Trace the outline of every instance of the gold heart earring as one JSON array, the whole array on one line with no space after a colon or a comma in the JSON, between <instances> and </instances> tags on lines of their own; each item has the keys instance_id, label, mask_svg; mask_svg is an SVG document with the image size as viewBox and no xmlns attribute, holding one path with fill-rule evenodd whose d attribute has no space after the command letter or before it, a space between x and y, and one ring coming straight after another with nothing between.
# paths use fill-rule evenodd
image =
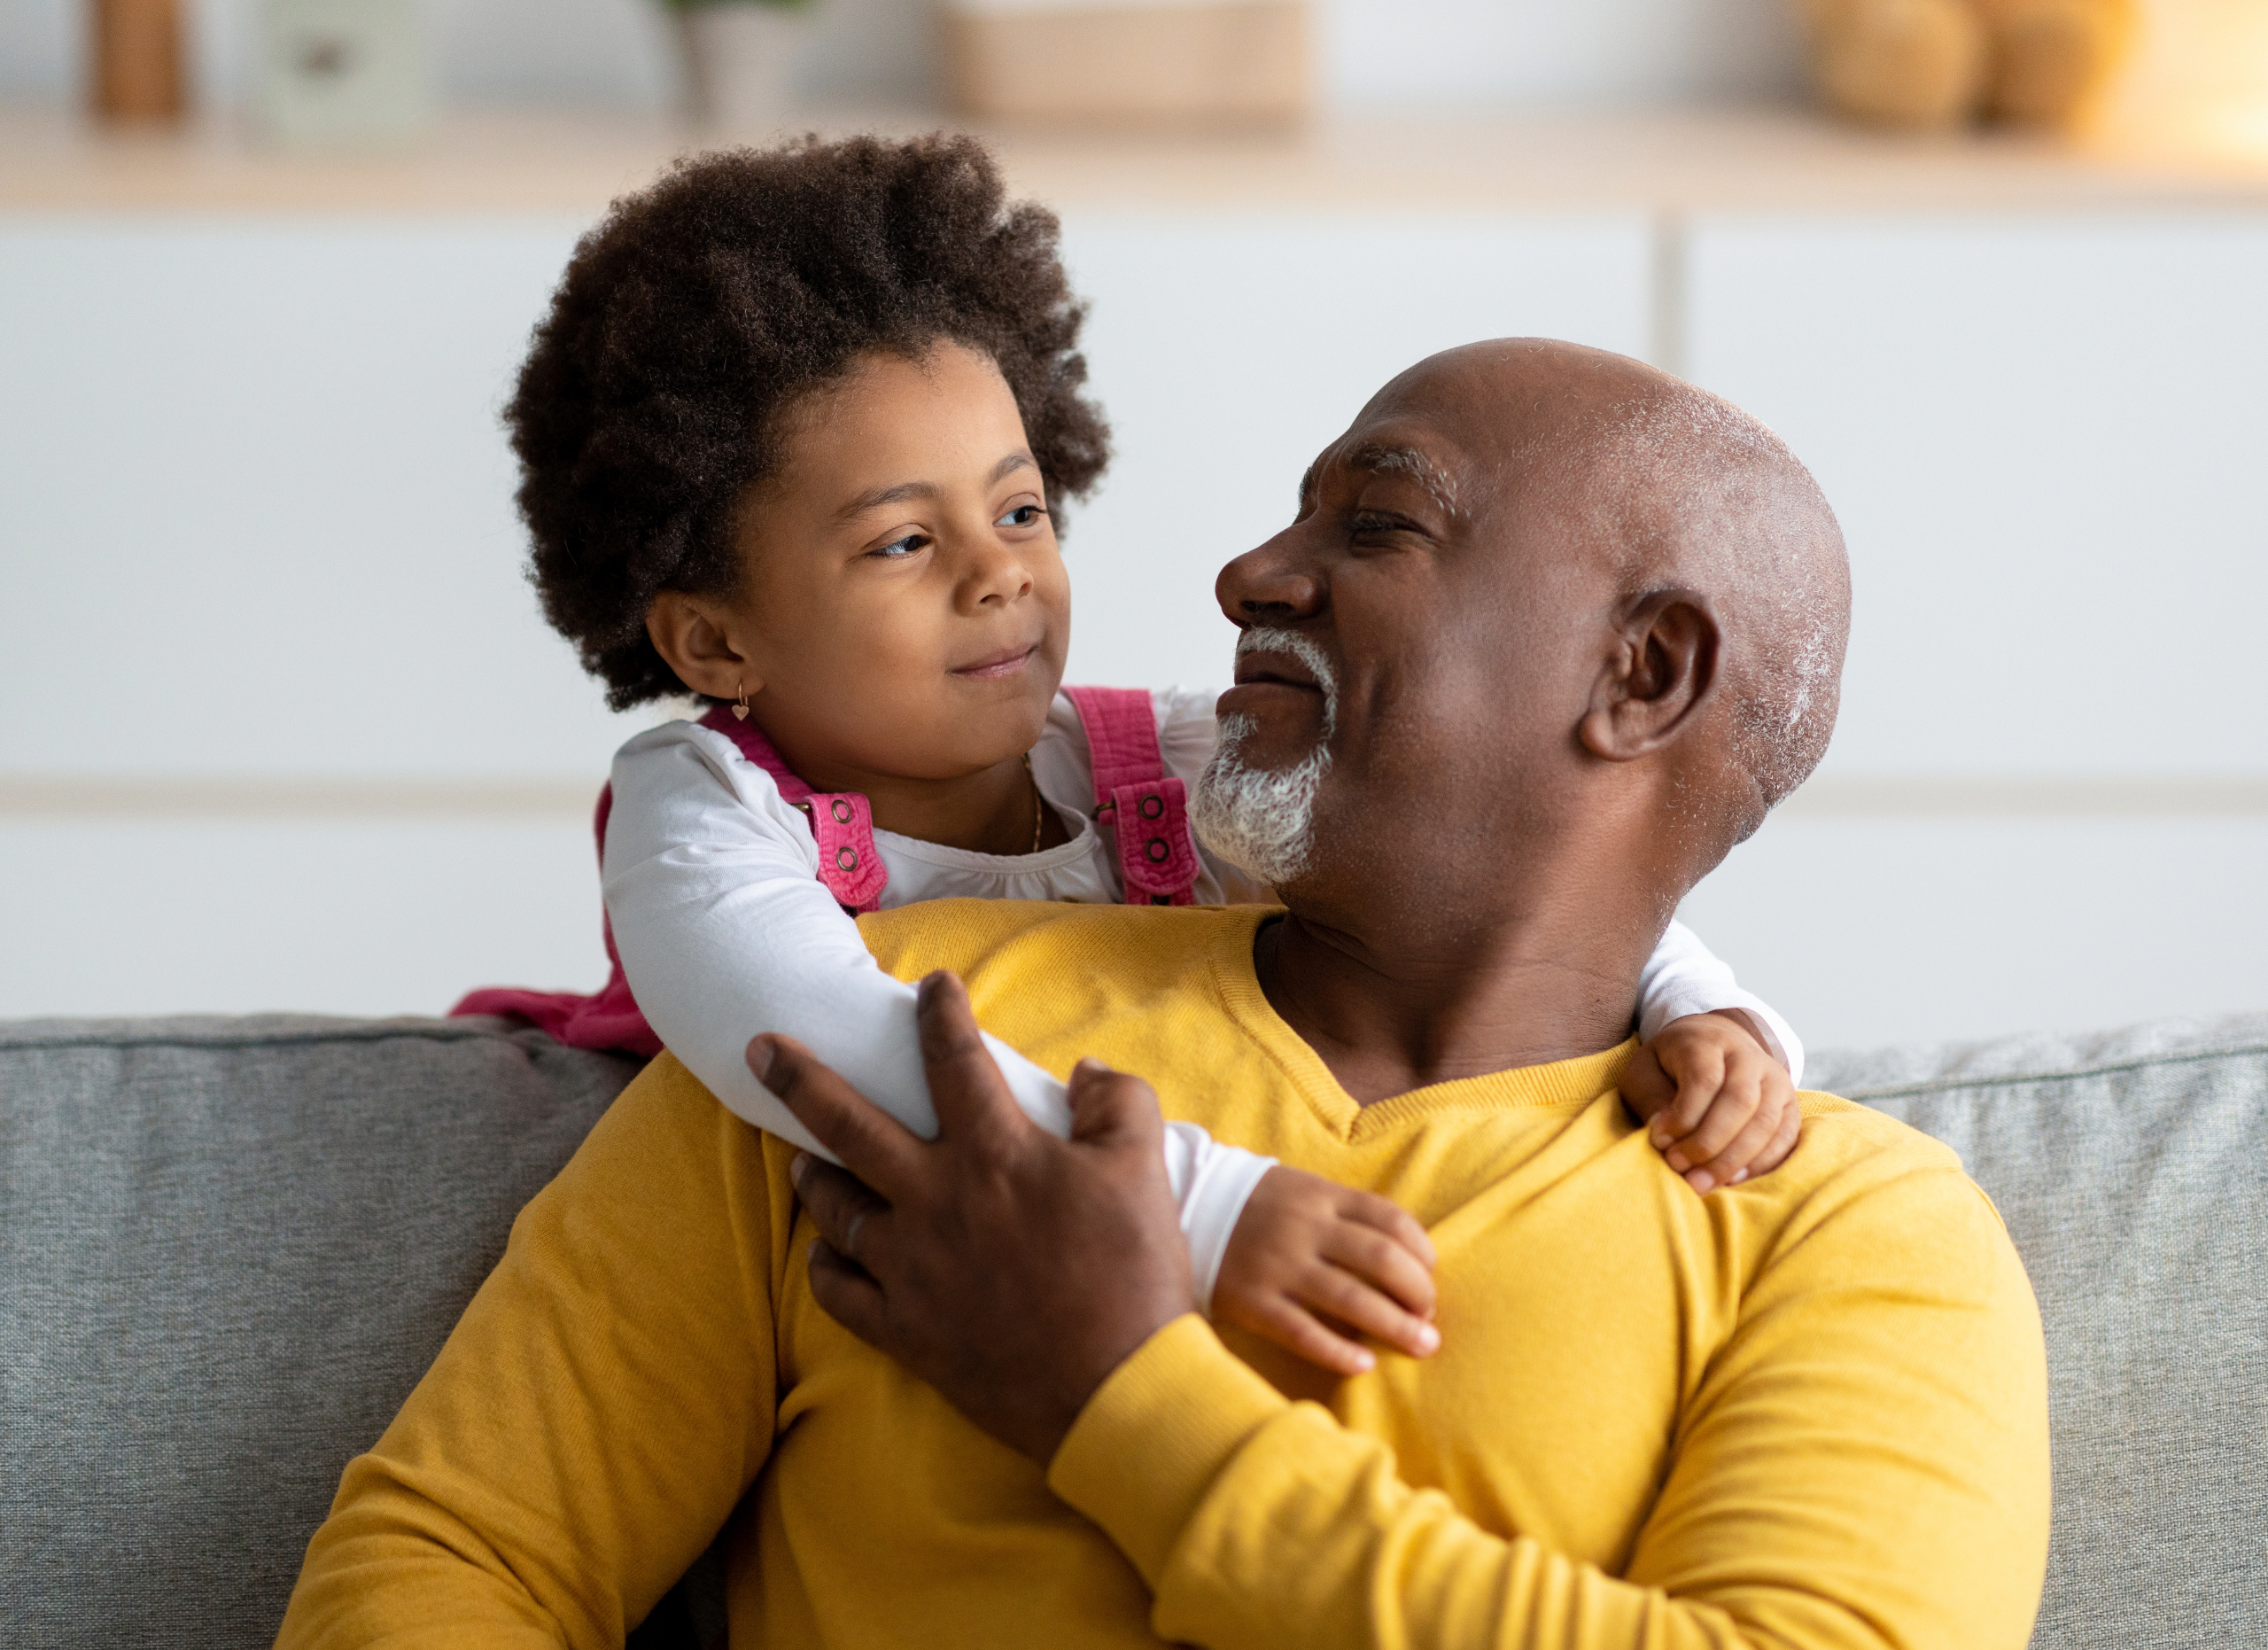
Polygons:
<instances>
[{"instance_id":1,"label":"gold heart earring","mask_svg":"<svg viewBox=\"0 0 2268 1650\"><path fill-rule=\"evenodd\" d=\"M734 716L739 720L745 721L750 713L750 707L744 682L740 685L737 701L732 708Z\"/></svg>"}]
</instances>

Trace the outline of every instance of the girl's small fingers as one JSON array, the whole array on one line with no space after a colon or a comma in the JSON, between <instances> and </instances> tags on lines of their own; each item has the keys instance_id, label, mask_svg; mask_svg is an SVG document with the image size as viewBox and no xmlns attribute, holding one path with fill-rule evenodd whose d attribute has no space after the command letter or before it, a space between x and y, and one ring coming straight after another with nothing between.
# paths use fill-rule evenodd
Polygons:
<instances>
[{"instance_id":1,"label":"girl's small fingers","mask_svg":"<svg viewBox=\"0 0 2268 1650\"><path fill-rule=\"evenodd\" d=\"M1760 1106L1761 1095L1757 1086L1729 1085L1716 1095L1706 1115L1694 1132L1665 1156L1671 1169L1683 1174L1715 1158L1750 1123Z\"/></svg>"},{"instance_id":2,"label":"girl's small fingers","mask_svg":"<svg viewBox=\"0 0 2268 1650\"><path fill-rule=\"evenodd\" d=\"M1749 1171L1751 1176L1771 1171L1787 1160L1799 1139L1802 1118L1800 1108L1791 1096L1781 1119L1780 1126L1772 1140L1751 1164Z\"/></svg>"},{"instance_id":3,"label":"girl's small fingers","mask_svg":"<svg viewBox=\"0 0 2268 1650\"><path fill-rule=\"evenodd\" d=\"M1642 1122L1656 1119L1666 1111L1674 1097L1676 1086L1651 1049L1642 1046L1626 1064L1618 1086L1625 1101Z\"/></svg>"},{"instance_id":4,"label":"girl's small fingers","mask_svg":"<svg viewBox=\"0 0 2268 1650\"><path fill-rule=\"evenodd\" d=\"M1309 1363L1336 1374L1349 1377L1363 1374L1375 1367L1376 1355L1358 1342L1332 1329L1295 1303L1280 1298L1255 1311L1247 1327Z\"/></svg>"},{"instance_id":5,"label":"girl's small fingers","mask_svg":"<svg viewBox=\"0 0 2268 1650\"><path fill-rule=\"evenodd\" d=\"M1675 1138L1688 1138L1702 1125L1715 1099L1727 1085L1728 1070L1724 1052L1713 1045L1705 1045L1684 1063L1685 1069L1678 1074L1678 1095L1667 1112Z\"/></svg>"},{"instance_id":6,"label":"girl's small fingers","mask_svg":"<svg viewBox=\"0 0 2268 1650\"><path fill-rule=\"evenodd\" d=\"M1688 1183L1702 1193L1733 1183L1736 1174L1744 1179L1756 1169L1758 1159L1778 1131L1782 1121L1778 1109L1760 1105L1746 1126L1715 1156L1696 1166L1687 1176Z\"/></svg>"},{"instance_id":7,"label":"girl's small fingers","mask_svg":"<svg viewBox=\"0 0 2268 1650\"><path fill-rule=\"evenodd\" d=\"M1369 1227L1341 1222L1324 1231L1317 1251L1324 1260L1389 1296L1409 1313L1420 1319L1430 1318L1438 1301L1433 1274L1406 1247Z\"/></svg>"},{"instance_id":8,"label":"girl's small fingers","mask_svg":"<svg viewBox=\"0 0 2268 1650\"><path fill-rule=\"evenodd\" d=\"M1430 1269L1438 1263L1435 1249L1423 1225L1396 1202L1378 1195L1344 1188L1345 1195L1339 1210L1340 1217L1380 1232Z\"/></svg>"},{"instance_id":9,"label":"girl's small fingers","mask_svg":"<svg viewBox=\"0 0 2268 1650\"><path fill-rule=\"evenodd\" d=\"M1293 1290L1300 1304L1417 1358L1431 1355L1440 1345L1440 1333L1431 1323L1404 1310L1386 1296L1355 1276L1331 1265L1311 1267Z\"/></svg>"}]
</instances>

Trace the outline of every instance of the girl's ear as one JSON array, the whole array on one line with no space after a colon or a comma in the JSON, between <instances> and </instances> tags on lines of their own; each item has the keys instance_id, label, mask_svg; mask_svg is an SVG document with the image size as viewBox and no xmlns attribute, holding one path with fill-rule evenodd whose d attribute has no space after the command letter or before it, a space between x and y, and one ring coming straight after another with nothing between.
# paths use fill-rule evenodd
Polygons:
<instances>
[{"instance_id":1,"label":"girl's ear","mask_svg":"<svg viewBox=\"0 0 2268 1650\"><path fill-rule=\"evenodd\" d=\"M712 602L680 592L664 591L656 595L648 611L646 627L652 644L690 691L725 701L762 691L763 682L750 658L734 642L728 616Z\"/></svg>"},{"instance_id":2,"label":"girl's ear","mask_svg":"<svg viewBox=\"0 0 2268 1650\"><path fill-rule=\"evenodd\" d=\"M1647 595L1630 610L1594 685L1590 704L1577 729L1582 744L1594 755L1614 762L1640 758L1670 742L1713 687L1721 634L1709 597L1692 591L1667 590Z\"/></svg>"}]
</instances>

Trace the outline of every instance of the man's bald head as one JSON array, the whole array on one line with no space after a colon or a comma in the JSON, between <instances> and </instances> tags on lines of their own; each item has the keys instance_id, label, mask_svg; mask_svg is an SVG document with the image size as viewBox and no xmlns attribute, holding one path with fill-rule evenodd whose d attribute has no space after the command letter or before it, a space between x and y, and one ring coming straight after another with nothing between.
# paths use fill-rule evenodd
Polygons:
<instances>
[{"instance_id":1,"label":"man's bald head","mask_svg":"<svg viewBox=\"0 0 2268 1650\"><path fill-rule=\"evenodd\" d=\"M1208 842L1240 863L1267 844L1263 873L1292 902L1348 894L1418 899L1458 867L1529 860L1569 844L1628 843L1624 871L1666 912L1818 763L1834 723L1849 603L1840 531L1813 480L1777 437L1722 401L1625 357L1545 340L1499 340L1440 354L1385 386L1309 469L1294 523L1223 570L1216 586L1224 611L1243 627L1236 687L1220 701L1223 741L1195 813Z\"/></svg>"},{"instance_id":2,"label":"man's bald head","mask_svg":"<svg viewBox=\"0 0 2268 1650\"><path fill-rule=\"evenodd\" d=\"M1498 509L1547 510L1562 523L1584 525L1578 537L1627 604L1674 590L1706 598L1723 630L1718 668L1731 756L1753 783L1759 806L1748 828L1806 778L1824 754L1836 719L1849 616L1849 570L1838 525L1816 482L1778 435L1725 400L1629 358L1554 340L1510 339L1475 344L1428 358L1387 386L1379 399L1425 398L1453 385L1472 426L1456 432L1494 482Z\"/></svg>"}]
</instances>

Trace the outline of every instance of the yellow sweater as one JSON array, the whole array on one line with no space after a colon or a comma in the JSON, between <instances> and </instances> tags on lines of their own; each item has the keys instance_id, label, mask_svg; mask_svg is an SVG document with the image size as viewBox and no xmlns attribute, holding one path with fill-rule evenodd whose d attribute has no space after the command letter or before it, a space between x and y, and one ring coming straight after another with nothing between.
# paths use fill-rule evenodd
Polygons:
<instances>
[{"instance_id":1,"label":"yellow sweater","mask_svg":"<svg viewBox=\"0 0 2268 1650\"><path fill-rule=\"evenodd\" d=\"M283 1644L617 1644L734 1511L729 1593L734 1644L769 1646L1222 1645L2021 1647L2040 1593L2049 1506L2044 1362L2037 1310L1992 1209L1945 1148L1861 1107L1807 1094L1803 1144L1779 1171L1705 1201L1689 1194L1627 1122L1612 1091L1625 1049L1428 1088L1360 1109L1265 1003L1249 961L1258 912L946 902L866 919L870 943L897 974L960 969L985 1025L1059 1073L1086 1053L1153 1079L1169 1109L1231 1141L1398 1200L1428 1225L1439 1247L1443 1350L1336 1385L1188 1317L1161 1330L1098 1391L1045 1475L829 1320L812 1301L787 1148L734 1120L666 1055L627 1089L566 1170L519 1218L506 1256L377 1449L351 1465L299 1579Z\"/></svg>"}]
</instances>

